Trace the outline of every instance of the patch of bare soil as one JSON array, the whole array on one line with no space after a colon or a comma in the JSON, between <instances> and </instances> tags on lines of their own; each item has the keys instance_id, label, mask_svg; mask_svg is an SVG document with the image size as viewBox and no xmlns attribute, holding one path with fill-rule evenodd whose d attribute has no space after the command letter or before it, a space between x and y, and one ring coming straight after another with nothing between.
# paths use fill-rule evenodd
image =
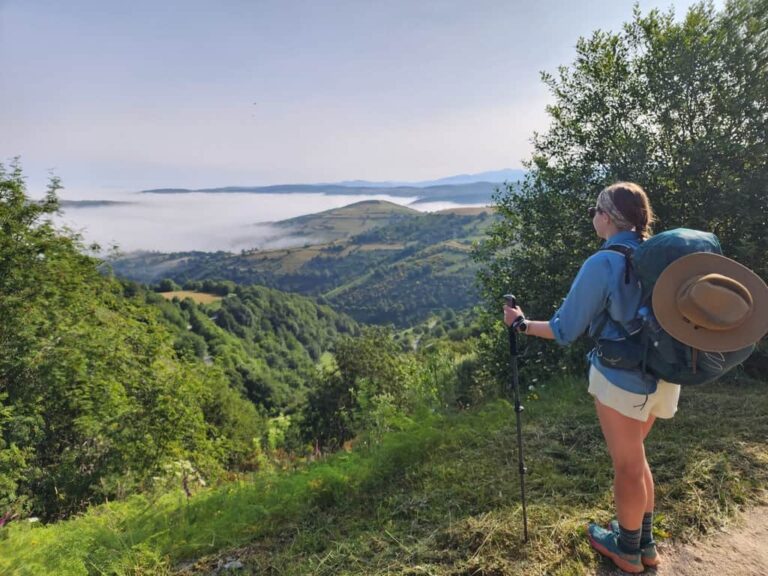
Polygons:
<instances>
[{"instance_id":1,"label":"patch of bare soil","mask_svg":"<svg viewBox=\"0 0 768 576\"><path fill-rule=\"evenodd\" d=\"M761 506L752 509L733 521L728 527L699 541L688 544L677 544L661 543L658 549L663 563L656 569L646 569L646 574L655 574L659 576L768 576L768 507ZM605 560L594 576L611 576L624 575L624 572L613 567L609 560Z\"/></svg>"}]
</instances>

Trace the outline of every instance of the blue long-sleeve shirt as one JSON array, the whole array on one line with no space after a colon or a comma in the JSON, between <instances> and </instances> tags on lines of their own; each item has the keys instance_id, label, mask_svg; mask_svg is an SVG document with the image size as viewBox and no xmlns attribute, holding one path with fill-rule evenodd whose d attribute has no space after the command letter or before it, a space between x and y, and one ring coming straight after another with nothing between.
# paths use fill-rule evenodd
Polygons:
<instances>
[{"instance_id":1,"label":"blue long-sleeve shirt","mask_svg":"<svg viewBox=\"0 0 768 576\"><path fill-rule=\"evenodd\" d=\"M640 282L630 269L629 283L625 283L625 256L615 251L599 251L585 261L573 282L566 299L549 322L556 341L562 345L570 344L587 331L591 338L620 339L623 335L617 323L626 324L636 317L642 296ZM605 367L600 363L594 349L588 355L589 363L615 385L625 390L640 394L653 393L656 389L657 379L639 370L628 370ZM637 248L641 241L637 233L623 230L604 242L603 247L617 244ZM602 324L601 334L595 334Z\"/></svg>"}]
</instances>

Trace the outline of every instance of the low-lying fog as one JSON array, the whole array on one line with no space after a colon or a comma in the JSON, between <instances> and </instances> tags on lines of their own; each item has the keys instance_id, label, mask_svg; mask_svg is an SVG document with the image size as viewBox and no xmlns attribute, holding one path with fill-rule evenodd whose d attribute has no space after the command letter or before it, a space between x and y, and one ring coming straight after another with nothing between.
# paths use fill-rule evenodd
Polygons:
<instances>
[{"instance_id":1,"label":"low-lying fog","mask_svg":"<svg viewBox=\"0 0 768 576\"><path fill-rule=\"evenodd\" d=\"M418 199L377 195L356 196L309 193L303 194L190 193L186 194L124 194L117 198L113 195L108 196L110 201L118 200L127 203L102 206L65 207L57 221L81 233L86 243L96 242L106 249L116 244L123 253L141 250L168 252L177 251L238 251L251 248L267 249L304 244L308 239L287 238L284 231L275 228L267 223L340 207L365 200L384 200L427 212L462 206L451 202L441 202L410 204ZM61 200L70 200L65 193Z\"/></svg>"}]
</instances>

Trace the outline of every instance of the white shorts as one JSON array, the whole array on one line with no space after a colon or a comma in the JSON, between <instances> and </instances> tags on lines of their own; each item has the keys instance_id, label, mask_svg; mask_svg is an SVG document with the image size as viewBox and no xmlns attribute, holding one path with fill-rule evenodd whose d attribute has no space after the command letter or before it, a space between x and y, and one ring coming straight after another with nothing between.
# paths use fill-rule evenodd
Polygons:
<instances>
[{"instance_id":1,"label":"white shorts","mask_svg":"<svg viewBox=\"0 0 768 576\"><path fill-rule=\"evenodd\" d=\"M592 366L589 373L589 393L602 404L617 411L627 417L645 422L652 415L658 418L668 419L673 417L677 410L680 393L680 385L667 382L662 380L658 381L657 390L646 398L646 394L636 394L622 389L608 381L599 371Z\"/></svg>"}]
</instances>

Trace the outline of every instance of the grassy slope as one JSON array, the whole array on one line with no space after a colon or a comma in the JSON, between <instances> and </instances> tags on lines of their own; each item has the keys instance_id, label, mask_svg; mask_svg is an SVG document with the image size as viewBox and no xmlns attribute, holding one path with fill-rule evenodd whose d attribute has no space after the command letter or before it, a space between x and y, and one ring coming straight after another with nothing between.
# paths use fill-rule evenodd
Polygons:
<instances>
[{"instance_id":1,"label":"grassy slope","mask_svg":"<svg viewBox=\"0 0 768 576\"><path fill-rule=\"evenodd\" d=\"M435 574L583 574L598 562L582 533L588 520L607 521L611 514L610 465L584 381L567 379L540 388L525 403L524 421L530 542L523 546L513 409L504 401L451 416L422 416L406 431L389 434L377 448L340 454L294 473L264 474L252 481L199 492L187 502L181 494L171 494L152 501L143 498L96 508L81 518L45 528L13 523L0 535L0 574L166 574L171 566L186 573L208 573L220 558L236 556L246 565L240 574ZM746 381L684 389L677 418L658 424L648 441L648 455L657 478L657 534L687 538L718 525L724 517L760 498L768 484L768 403L764 383Z\"/></svg>"},{"instance_id":2,"label":"grassy slope","mask_svg":"<svg viewBox=\"0 0 768 576\"><path fill-rule=\"evenodd\" d=\"M420 215L417 210L385 201L375 200L354 203L347 206L285 220L275 223L276 226L296 236L320 237L327 241L331 241L352 236L379 226L385 225L399 219Z\"/></svg>"}]
</instances>

